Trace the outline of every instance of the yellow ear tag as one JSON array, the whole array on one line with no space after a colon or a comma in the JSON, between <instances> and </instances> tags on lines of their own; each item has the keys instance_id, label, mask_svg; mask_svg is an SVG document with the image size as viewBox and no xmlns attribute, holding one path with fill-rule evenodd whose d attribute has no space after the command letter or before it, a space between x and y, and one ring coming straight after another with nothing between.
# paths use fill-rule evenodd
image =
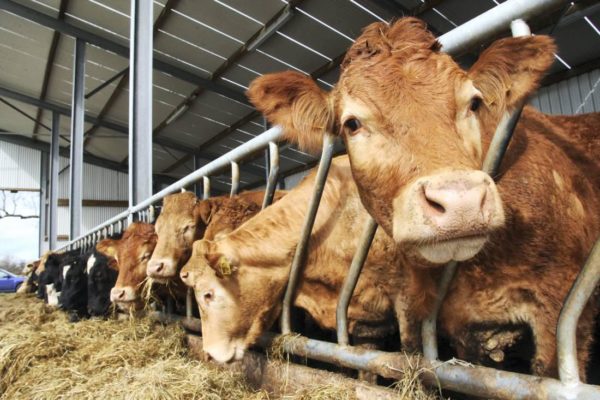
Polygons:
<instances>
[{"instance_id":1,"label":"yellow ear tag","mask_svg":"<svg viewBox=\"0 0 600 400\"><path fill-rule=\"evenodd\" d=\"M232 273L232 269L228 259L224 256L221 256L218 261L217 265L220 272L223 276L231 275Z\"/></svg>"}]
</instances>

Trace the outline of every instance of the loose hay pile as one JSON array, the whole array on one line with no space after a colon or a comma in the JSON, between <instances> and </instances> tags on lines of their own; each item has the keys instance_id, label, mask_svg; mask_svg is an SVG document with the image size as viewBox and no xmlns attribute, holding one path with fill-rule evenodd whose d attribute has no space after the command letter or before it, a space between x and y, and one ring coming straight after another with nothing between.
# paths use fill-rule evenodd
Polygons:
<instances>
[{"instance_id":1,"label":"loose hay pile","mask_svg":"<svg viewBox=\"0 0 600 400\"><path fill-rule=\"evenodd\" d=\"M101 320L87 320L75 324L69 323L64 313L52 310L34 298L2 295L0 299L0 399L113 398L140 399L261 399L269 397L263 392L253 391L245 385L241 377L231 372L187 358L183 329L173 325L165 326L147 319L133 321Z\"/></svg>"},{"instance_id":2,"label":"loose hay pile","mask_svg":"<svg viewBox=\"0 0 600 400\"><path fill-rule=\"evenodd\" d=\"M77 323L70 323L65 313L52 309L30 295L8 295L0 295L0 399L201 399L270 399L266 392L253 390L245 383L241 375L188 357L184 330L177 325L164 325L149 319L125 320L84 320ZM304 390L287 399L354 399L354 392L342 387L328 386ZM410 393L406 398L426 398Z\"/></svg>"}]
</instances>

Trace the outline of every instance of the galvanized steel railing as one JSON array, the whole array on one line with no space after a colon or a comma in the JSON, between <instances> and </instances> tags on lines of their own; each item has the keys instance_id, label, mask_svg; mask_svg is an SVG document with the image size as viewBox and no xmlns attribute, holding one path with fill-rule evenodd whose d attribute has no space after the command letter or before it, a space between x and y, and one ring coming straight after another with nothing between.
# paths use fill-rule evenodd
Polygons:
<instances>
[{"instance_id":1,"label":"galvanized steel railing","mask_svg":"<svg viewBox=\"0 0 600 400\"><path fill-rule=\"evenodd\" d=\"M537 377L458 363L437 361L436 321L438 313L457 266L454 262L446 266L440 285L435 311L423 322L422 331L424 358L356 348L348 345L347 314L349 303L378 225L370 217L365 227L356 253L340 294L336 315L338 344L306 338L289 337L283 344L283 348L289 353L360 370L370 371L385 377L398 379L402 377L403 366L417 362L426 371L422 378L427 383L471 395L499 398L514 398L587 399L600 398L600 387L581 383L579 379L575 337L577 322L584 307L600 279L600 241L596 244L567 298L560 316L557 330L558 356L560 380ZM275 142L283 135L280 128L274 127L190 174L137 205L99 225L65 246L70 248L89 247L115 230L122 231L127 220L131 221L134 216L147 222L154 220L151 206L169 194L174 193L203 179L205 199L210 196L210 176L230 165L232 177L231 195L237 194L239 186L239 160L269 146L271 162L263 208L271 202L276 185L279 166L278 148ZM444 52L457 54L505 30L514 20L538 15L564 4L564 0L509 0L438 38ZM302 232L292 263L282 311L282 333L291 332L290 319L294 291L301 272L309 239L333 154L333 136L326 133L314 190ZM523 105L501 122L494 136L484 163L484 170L494 176L505 152ZM192 321L192 293L190 289L186 301L186 320ZM512 24L513 34L529 34L523 21ZM260 338L259 345L269 347L274 335L269 333Z\"/></svg>"}]
</instances>

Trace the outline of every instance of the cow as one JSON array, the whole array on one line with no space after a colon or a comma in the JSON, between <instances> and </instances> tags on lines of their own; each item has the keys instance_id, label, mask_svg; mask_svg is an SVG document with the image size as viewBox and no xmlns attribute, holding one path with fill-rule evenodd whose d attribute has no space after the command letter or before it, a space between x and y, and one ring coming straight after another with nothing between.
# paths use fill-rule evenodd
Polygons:
<instances>
[{"instance_id":1,"label":"cow","mask_svg":"<svg viewBox=\"0 0 600 400\"><path fill-rule=\"evenodd\" d=\"M17 293L22 294L29 293L33 293L37 291L37 287L36 272L40 264L41 260L37 260L29 263L24 267L22 274L27 278L23 284L17 289Z\"/></svg>"},{"instance_id":2,"label":"cow","mask_svg":"<svg viewBox=\"0 0 600 400\"><path fill-rule=\"evenodd\" d=\"M60 291L60 296L58 300L63 310L69 312L71 322L77 321L81 318L87 316L87 285L86 266L91 254L79 254L65 260L59 278L61 290Z\"/></svg>"},{"instance_id":3,"label":"cow","mask_svg":"<svg viewBox=\"0 0 600 400\"><path fill-rule=\"evenodd\" d=\"M50 305L55 306L59 306L59 298L62 284L61 277L63 268L70 263L71 260L79 256L79 250L73 250L59 253L57 252L51 252L37 270L40 270L38 277L38 290L37 294L38 298L43 299Z\"/></svg>"},{"instance_id":4,"label":"cow","mask_svg":"<svg viewBox=\"0 0 600 400\"><path fill-rule=\"evenodd\" d=\"M201 316L204 350L219 363L241 358L246 348L254 343L260 334L270 327L279 314L282 294L286 287L293 254L298 241L312 193L316 174L312 173L280 200L251 218L234 231L211 240L204 239L194 242L192 256L182 269L180 275L185 284L193 288ZM296 291L295 305L307 311L322 329L334 330L336 326L335 310L339 293L365 224L369 216L360 202L357 188L352 182L348 158L344 156L333 160L310 240L304 275ZM395 316L404 308L402 292L407 278L392 239L379 229L376 235L352 299L349 310L349 331L354 336L384 336L395 329ZM400 327L407 322L400 321Z\"/></svg>"},{"instance_id":5,"label":"cow","mask_svg":"<svg viewBox=\"0 0 600 400\"><path fill-rule=\"evenodd\" d=\"M109 262L115 262L118 267L118 273L115 285L111 290L110 299L119 308L126 311L140 309L144 306L141 295L142 287L146 280L146 268L156 244L157 238L153 225L141 222L134 222L127 227L121 239L106 239L101 241L96 245L96 249L110 260Z\"/></svg>"},{"instance_id":6,"label":"cow","mask_svg":"<svg viewBox=\"0 0 600 400\"><path fill-rule=\"evenodd\" d=\"M192 248L192 243L196 240L203 238L212 239L235 229L243 222L260 211L265 192L245 192L232 197L226 196L215 197L203 200L199 199L191 192L185 192L173 194L164 198L162 211L155 224L158 241L152 257L148 263L147 275L157 281L163 283L178 276L179 271L184 263L188 261ZM274 203L286 193L278 190L273 197Z\"/></svg>"},{"instance_id":7,"label":"cow","mask_svg":"<svg viewBox=\"0 0 600 400\"><path fill-rule=\"evenodd\" d=\"M110 296L111 290L116 284L118 273L118 267L115 259L106 256L94 248L86 263L87 293L87 311L90 316L99 317L105 316L109 313L111 304ZM111 241L116 239L107 239Z\"/></svg>"},{"instance_id":8,"label":"cow","mask_svg":"<svg viewBox=\"0 0 600 400\"><path fill-rule=\"evenodd\" d=\"M309 77L290 71L257 77L248 90L249 98L271 123L281 125L288 140L307 150L318 150L325 130L343 137L363 206L402 250L407 263L423 280L413 282L413 291L427 296L420 309L408 309L418 323L432 310L441 266L450 261L459 261L458 271L451 285L440 316L440 329L460 347L472 327L484 325L525 324L531 328L535 349L530 370L537 375L557 377L556 331L558 316L568 292L600 231L600 168L598 161L600 114L555 118L525 106L499 172L493 178L481 171L485 155L497 126L519 107L536 88L554 60L555 45L550 37L542 35L501 39L494 42L466 72L450 56L441 52L439 43L421 20L405 17L388 26L380 22L368 26L345 55L339 81L329 93L321 89ZM577 340L580 374L585 377L585 365L589 356L596 305L593 300L586 308L578 324Z\"/></svg>"}]
</instances>

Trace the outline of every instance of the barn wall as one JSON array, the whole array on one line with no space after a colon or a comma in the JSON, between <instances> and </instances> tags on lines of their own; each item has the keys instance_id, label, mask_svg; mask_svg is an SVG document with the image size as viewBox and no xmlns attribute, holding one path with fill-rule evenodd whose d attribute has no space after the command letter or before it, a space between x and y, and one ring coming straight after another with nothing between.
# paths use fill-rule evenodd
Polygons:
<instances>
[{"instance_id":1,"label":"barn wall","mask_svg":"<svg viewBox=\"0 0 600 400\"><path fill-rule=\"evenodd\" d=\"M597 69L571 78L540 89L536 95L531 99L531 104L543 112L550 114L579 114L593 112L600 112L600 69Z\"/></svg>"},{"instance_id":2,"label":"barn wall","mask_svg":"<svg viewBox=\"0 0 600 400\"><path fill-rule=\"evenodd\" d=\"M10 143L0 141L0 189L40 190L40 168L41 152L36 150Z\"/></svg>"}]
</instances>

